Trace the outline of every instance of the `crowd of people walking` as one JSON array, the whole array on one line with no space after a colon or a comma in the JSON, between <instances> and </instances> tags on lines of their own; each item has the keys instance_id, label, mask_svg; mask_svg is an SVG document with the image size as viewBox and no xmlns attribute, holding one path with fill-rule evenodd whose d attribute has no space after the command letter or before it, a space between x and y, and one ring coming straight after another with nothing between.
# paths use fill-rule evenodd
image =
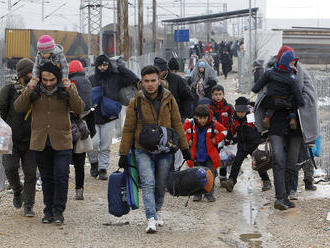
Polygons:
<instances>
[{"instance_id":1,"label":"crowd of people walking","mask_svg":"<svg viewBox=\"0 0 330 248\"><path fill-rule=\"evenodd\" d=\"M201 42L192 48L188 69L192 71L188 81L177 73L179 69L176 59L172 58L169 62L160 57L155 57L153 65L146 65L138 76L121 64L116 64L103 54L95 59L95 73L87 78L81 63L76 60L67 63L63 50L49 35L43 35L38 41L38 54L34 63L29 59L21 59L16 66L17 76L0 90L0 116L12 127L13 139L13 153L3 155L3 163L8 181L14 192L13 204L16 209L24 206L24 216L34 217L35 189L37 170L40 174L45 208L42 223L63 223L67 200L70 164L74 165L75 172L76 200L84 200L85 155L91 163L90 176L102 180L108 180L111 147L116 125L122 110L121 89L132 86L138 90L137 96L129 101L120 146L118 167L128 169L128 156L133 147L141 186L143 203L147 222L146 233L153 233L164 224L161 213L169 173L185 160L189 167L202 166L209 168L214 177L219 177L220 186L232 193L239 178L239 172L244 160L255 151L262 142L270 142L272 150L273 183L275 187L274 209L284 210L295 207L297 185L298 163L305 171L305 190L316 190L312 177L313 169L308 148L315 148L319 136L317 107L313 85L308 74L302 67L292 48L285 46L270 61L265 71L255 73L255 84L251 90L259 95L255 103L243 96L237 97L234 106L227 101L224 88L219 80L219 66L221 62L225 80L231 70L233 58L242 43L237 40L234 44L224 41L218 44L213 42L206 51ZM153 137L144 136L155 126L171 130L178 135L179 150L173 153L166 149L157 152L146 145ZM225 166L220 155L221 149L234 144L238 146L231 168ZM259 170L263 191L271 190L272 186L267 170ZM216 202L213 185L212 190L204 195L208 202ZM25 183L21 184L18 171L21 164ZM195 194L193 201L202 201L204 194ZM263 66L257 61L254 66Z\"/></svg>"}]
</instances>

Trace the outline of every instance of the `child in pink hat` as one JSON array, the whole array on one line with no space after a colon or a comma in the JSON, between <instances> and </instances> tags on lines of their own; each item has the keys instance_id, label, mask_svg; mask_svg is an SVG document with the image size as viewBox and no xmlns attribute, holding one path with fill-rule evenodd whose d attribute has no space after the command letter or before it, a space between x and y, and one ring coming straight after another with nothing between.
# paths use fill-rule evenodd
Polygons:
<instances>
[{"instance_id":1,"label":"child in pink hat","mask_svg":"<svg viewBox=\"0 0 330 248\"><path fill-rule=\"evenodd\" d=\"M62 82L69 82L68 77L69 68L68 70L68 64L63 51L63 47L60 45L55 43L54 39L51 36L47 35L42 35L39 39L37 45L38 53L37 53L33 69L32 75L32 79L36 84L39 80L40 68L44 63L50 62L61 69L62 77Z\"/></svg>"}]
</instances>

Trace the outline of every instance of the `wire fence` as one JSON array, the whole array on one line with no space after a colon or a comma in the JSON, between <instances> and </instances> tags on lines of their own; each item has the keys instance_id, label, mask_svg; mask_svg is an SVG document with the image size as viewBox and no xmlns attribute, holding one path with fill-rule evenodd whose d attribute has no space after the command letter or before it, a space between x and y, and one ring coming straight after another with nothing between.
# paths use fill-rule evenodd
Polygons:
<instances>
[{"instance_id":1,"label":"wire fence","mask_svg":"<svg viewBox=\"0 0 330 248\"><path fill-rule=\"evenodd\" d=\"M321 155L318 161L320 167L325 171L327 175L327 179L330 179L330 152L329 154L330 148L330 83L329 85L330 79L330 73L321 71L309 71L315 88L317 93L318 107L319 116L320 124L321 148Z\"/></svg>"}]
</instances>

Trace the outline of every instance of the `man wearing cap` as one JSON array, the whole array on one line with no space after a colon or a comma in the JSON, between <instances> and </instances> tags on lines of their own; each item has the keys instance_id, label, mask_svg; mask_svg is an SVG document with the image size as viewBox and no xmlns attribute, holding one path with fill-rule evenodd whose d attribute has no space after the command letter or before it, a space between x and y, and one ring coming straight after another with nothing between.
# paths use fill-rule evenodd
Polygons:
<instances>
[{"instance_id":1,"label":"man wearing cap","mask_svg":"<svg viewBox=\"0 0 330 248\"><path fill-rule=\"evenodd\" d=\"M131 85L136 85L139 80L135 74L123 66L119 65L117 69L119 73L115 73L111 65L108 57L104 55L101 55L96 58L95 65L95 74L89 77L92 84L92 94L93 104L96 105L95 110L95 124L96 134L93 138L93 151L89 152L88 155L91 165L91 170L90 172L91 176L96 178L98 175L100 180L107 180L107 170L109 166L110 158L110 147L112 143L112 139L115 132L116 120L118 120L121 107L119 95L119 92L121 88ZM111 115L107 115L105 108L113 110ZM115 105L118 106L118 103L120 108L116 108Z\"/></svg>"},{"instance_id":2,"label":"man wearing cap","mask_svg":"<svg viewBox=\"0 0 330 248\"><path fill-rule=\"evenodd\" d=\"M65 210L67 199L70 164L72 157L72 135L70 117L70 110L77 114L81 113L84 109L85 104L79 96L75 85L67 81L63 82L63 87L58 86L62 79L62 75L60 69L51 63L46 63L40 69L40 74L41 84L31 80L20 96L15 100L14 105L17 112L24 112L31 110L32 119L31 126L31 134L30 149L35 151L36 160L42 181L42 188L45 207L42 223L49 223L54 222L59 225L64 222L63 212Z\"/></svg>"},{"instance_id":3,"label":"man wearing cap","mask_svg":"<svg viewBox=\"0 0 330 248\"><path fill-rule=\"evenodd\" d=\"M178 104L181 116L183 119L192 117L192 96L189 88L185 80L180 76L173 73L169 71L168 63L163 59L159 57L155 57L154 62L154 66L158 67L160 71L160 75L162 82L163 86L165 86L174 96L177 103Z\"/></svg>"},{"instance_id":4,"label":"man wearing cap","mask_svg":"<svg viewBox=\"0 0 330 248\"><path fill-rule=\"evenodd\" d=\"M14 192L13 204L15 208L21 208L24 201L24 216L29 217L33 217L35 214L33 210L35 199L36 171L36 164L34 152L29 149L31 129L30 125L31 121L31 117L29 113L17 113L14 108L13 104L17 97L21 94L25 87L32 77L33 62L29 59L24 58L19 61L16 66L17 76L14 76L10 84L4 86L0 92L0 110L1 118L6 121L12 130L13 148L13 154L4 154L2 162L5 169L5 173L9 183ZM19 173L20 161L22 166L24 177L24 184L22 185L20 181Z\"/></svg>"}]
</instances>

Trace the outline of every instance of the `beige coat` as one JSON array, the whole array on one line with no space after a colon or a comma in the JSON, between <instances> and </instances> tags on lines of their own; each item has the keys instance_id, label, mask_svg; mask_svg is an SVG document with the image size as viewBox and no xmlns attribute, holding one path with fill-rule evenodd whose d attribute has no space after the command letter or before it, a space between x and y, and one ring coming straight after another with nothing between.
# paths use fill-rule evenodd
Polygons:
<instances>
[{"instance_id":1,"label":"beige coat","mask_svg":"<svg viewBox=\"0 0 330 248\"><path fill-rule=\"evenodd\" d=\"M72 137L70 115L70 110L78 114L84 110L84 103L79 96L75 85L72 84L66 89L69 95L67 99L58 99L56 93L50 96L46 96L43 92L41 96L31 104L30 97L33 90L26 88L22 94L18 97L14 103L14 106L17 112L25 112L29 110L30 106L32 107L31 138L30 143L30 150L42 151L45 147L47 136L49 136L51 145L54 150L65 150L72 149Z\"/></svg>"},{"instance_id":2,"label":"beige coat","mask_svg":"<svg viewBox=\"0 0 330 248\"><path fill-rule=\"evenodd\" d=\"M155 124L176 130L179 135L180 139L180 146L181 150L188 149L188 146L182 124L179 109L174 97L168 89L164 89L163 96L161 100L161 104L158 119L154 122L153 116L157 116L156 111L152 104L145 96L141 89L138 93L138 96L141 97L141 107L145 124ZM120 155L127 155L132 145L134 138L135 140L135 147L144 150L138 142L138 138L142 128L142 122L137 116L137 110L136 112L137 103L136 99L131 99L131 100L127 108L125 123L123 128L121 144L120 145Z\"/></svg>"}]
</instances>

